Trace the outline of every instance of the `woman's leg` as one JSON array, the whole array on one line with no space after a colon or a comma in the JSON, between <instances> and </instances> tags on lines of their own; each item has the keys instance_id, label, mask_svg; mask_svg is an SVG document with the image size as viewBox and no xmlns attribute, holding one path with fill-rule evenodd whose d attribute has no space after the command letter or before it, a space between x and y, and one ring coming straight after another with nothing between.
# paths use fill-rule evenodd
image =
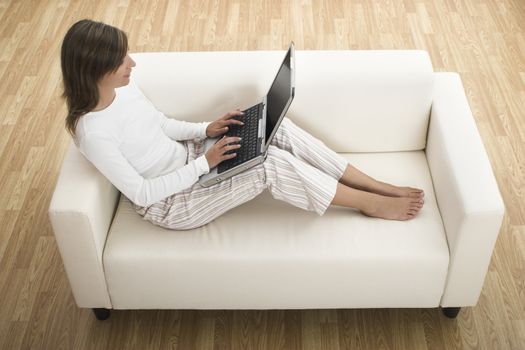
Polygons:
<instances>
[{"instance_id":1,"label":"woman's leg","mask_svg":"<svg viewBox=\"0 0 525 350\"><path fill-rule=\"evenodd\" d=\"M406 197L423 199L424 195L424 191L420 189L408 187L400 187L396 186L376 180L366 174L365 174L350 164L349 163L340 180L340 182L350 187L360 190L391 197Z\"/></svg>"},{"instance_id":2,"label":"woman's leg","mask_svg":"<svg viewBox=\"0 0 525 350\"><path fill-rule=\"evenodd\" d=\"M333 200L336 190L337 180L295 157L291 154L274 146L270 146L265 162L212 186L205 188L197 184L186 190L171 196L148 207L142 207L134 206L136 211L146 219L156 225L170 229L183 230L192 229L205 225L231 209L240 205L254 198L267 188L275 199L282 200L302 209L312 211L322 215ZM195 155L190 146L190 160L195 158L200 152Z\"/></svg>"},{"instance_id":3,"label":"woman's leg","mask_svg":"<svg viewBox=\"0 0 525 350\"><path fill-rule=\"evenodd\" d=\"M338 154L329 148L321 141L294 124L290 119L284 118L271 143L273 145L292 154L297 158L322 171L336 180L340 180L348 164L346 160Z\"/></svg>"},{"instance_id":4,"label":"woman's leg","mask_svg":"<svg viewBox=\"0 0 525 350\"><path fill-rule=\"evenodd\" d=\"M318 215L323 215L335 196L337 184L337 180L316 168L296 157L290 153L275 146L269 145L267 156L263 164L265 170L267 187L273 198L284 201L302 209L310 211L315 211Z\"/></svg>"},{"instance_id":5,"label":"woman's leg","mask_svg":"<svg viewBox=\"0 0 525 350\"><path fill-rule=\"evenodd\" d=\"M276 146L291 153L298 158L323 171L345 185L353 188L386 196L397 197L403 197L424 198L424 193L422 190L409 187L400 187L378 181L360 171L350 164L343 158L335 152L328 148L324 143L313 136L296 125L289 118L284 118L281 125L272 141L272 145Z\"/></svg>"},{"instance_id":6,"label":"woman's leg","mask_svg":"<svg viewBox=\"0 0 525 350\"><path fill-rule=\"evenodd\" d=\"M207 224L226 212L254 198L268 188L274 198L285 201L297 207L323 215L326 210L331 204L355 208L367 215L388 219L405 220L413 218L421 206L407 198L390 198L354 189L339 183L333 178L289 153L274 146L270 146L267 158L264 163L210 187L204 188L197 183L189 189L171 196L148 207L141 207L134 205L135 210L147 220L156 225L170 229L185 230L196 228Z\"/></svg>"},{"instance_id":7,"label":"woman's leg","mask_svg":"<svg viewBox=\"0 0 525 350\"><path fill-rule=\"evenodd\" d=\"M266 177L263 165L259 165L210 187L203 187L198 183L187 189L164 199L147 207L133 206L136 212L140 214L146 220L156 225L170 229L181 230L193 229L205 225L226 212L254 198L266 189ZM207 151L205 147L205 140L196 140L185 141L188 151L188 162L196 159Z\"/></svg>"},{"instance_id":8,"label":"woman's leg","mask_svg":"<svg viewBox=\"0 0 525 350\"><path fill-rule=\"evenodd\" d=\"M365 215L387 219L400 220L408 220L414 217L423 205L421 199L404 197L399 198L389 197L355 189L340 183L335 179L284 150L272 145L268 150L268 154L264 165L266 176L266 183L270 192L274 198L285 201L302 209L314 211L322 216L330 204L358 209Z\"/></svg>"},{"instance_id":9,"label":"woman's leg","mask_svg":"<svg viewBox=\"0 0 525 350\"><path fill-rule=\"evenodd\" d=\"M198 182L188 189L175 194L148 207L141 207L134 205L134 209L146 220L154 224L165 228L177 230L188 230L202 226L212 221L226 212L242 204L251 200L263 192L266 187L264 170L263 165L259 165L210 187L202 187Z\"/></svg>"}]
</instances>

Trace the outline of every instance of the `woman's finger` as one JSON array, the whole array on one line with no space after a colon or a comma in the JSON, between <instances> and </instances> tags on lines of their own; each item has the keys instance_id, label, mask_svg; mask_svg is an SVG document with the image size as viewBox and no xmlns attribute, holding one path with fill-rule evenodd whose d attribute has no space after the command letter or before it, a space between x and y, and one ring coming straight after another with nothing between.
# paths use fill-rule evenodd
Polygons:
<instances>
[{"instance_id":1,"label":"woman's finger","mask_svg":"<svg viewBox=\"0 0 525 350\"><path fill-rule=\"evenodd\" d=\"M236 153L232 153L230 154L224 154L222 157L223 160L226 160L231 159L237 156L237 154Z\"/></svg>"},{"instance_id":2,"label":"woman's finger","mask_svg":"<svg viewBox=\"0 0 525 350\"><path fill-rule=\"evenodd\" d=\"M244 113L238 109L237 110L226 113L222 118L223 120L227 120L233 118L231 117L240 116L244 115Z\"/></svg>"},{"instance_id":3,"label":"woman's finger","mask_svg":"<svg viewBox=\"0 0 525 350\"><path fill-rule=\"evenodd\" d=\"M239 137L222 137L224 138L219 141L221 143L220 146L221 148L231 143L234 143L239 141L242 139Z\"/></svg>"},{"instance_id":4,"label":"woman's finger","mask_svg":"<svg viewBox=\"0 0 525 350\"><path fill-rule=\"evenodd\" d=\"M237 144L233 145L226 145L224 148L226 153L227 152L231 150L237 149L241 147L241 145Z\"/></svg>"},{"instance_id":5,"label":"woman's finger","mask_svg":"<svg viewBox=\"0 0 525 350\"><path fill-rule=\"evenodd\" d=\"M223 136L220 140L216 142L216 146L220 149L221 149L227 144L226 140L226 136Z\"/></svg>"},{"instance_id":6,"label":"woman's finger","mask_svg":"<svg viewBox=\"0 0 525 350\"><path fill-rule=\"evenodd\" d=\"M217 130L223 131L224 130L228 130L228 126L231 125L243 125L245 124L241 121L234 119L229 119L225 120L222 120L217 122L216 126Z\"/></svg>"},{"instance_id":7,"label":"woman's finger","mask_svg":"<svg viewBox=\"0 0 525 350\"><path fill-rule=\"evenodd\" d=\"M242 121L234 119L229 119L224 122L227 125L233 125L231 124L240 125L244 125L244 123Z\"/></svg>"}]
</instances>

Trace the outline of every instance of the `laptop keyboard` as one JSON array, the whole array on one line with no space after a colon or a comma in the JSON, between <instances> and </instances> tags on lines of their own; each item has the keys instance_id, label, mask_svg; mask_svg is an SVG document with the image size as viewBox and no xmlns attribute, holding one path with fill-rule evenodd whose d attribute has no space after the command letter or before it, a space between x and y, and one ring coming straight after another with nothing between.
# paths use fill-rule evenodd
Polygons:
<instances>
[{"instance_id":1,"label":"laptop keyboard","mask_svg":"<svg viewBox=\"0 0 525 350\"><path fill-rule=\"evenodd\" d=\"M245 125L230 125L227 133L226 134L227 137L239 137L243 138L240 142L241 146L239 149L229 151L225 154L237 153L237 157L221 162L218 166L218 173L224 172L257 156L258 130L259 117L262 107L262 103L243 111L245 115L231 118L242 121Z\"/></svg>"}]
</instances>

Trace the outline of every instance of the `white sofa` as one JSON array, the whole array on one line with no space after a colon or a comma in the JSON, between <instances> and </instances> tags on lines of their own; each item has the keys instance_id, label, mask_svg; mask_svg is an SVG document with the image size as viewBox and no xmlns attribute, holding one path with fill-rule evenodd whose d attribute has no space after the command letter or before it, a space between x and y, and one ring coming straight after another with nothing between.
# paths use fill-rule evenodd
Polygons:
<instances>
[{"instance_id":1,"label":"white sofa","mask_svg":"<svg viewBox=\"0 0 525 350\"><path fill-rule=\"evenodd\" d=\"M400 222L367 217L349 209L331 207L322 217L273 199L267 192L252 201L230 211L206 226L190 231L171 231L152 225L134 212L130 203L70 143L49 209L49 215L76 304L82 308L92 308L99 319L108 318L110 309L291 309L314 308L443 308L447 316L455 317L460 307L474 306L478 300L504 213L504 206L458 74L434 72L426 51L298 51L296 57L296 95L288 115L294 122L321 139L359 169L382 181L422 188L426 191L426 204L415 220ZM237 107L245 108L259 101L271 83L285 51L243 52L139 53L132 55L137 63L133 75L138 85L157 107L168 116L190 121L210 121Z\"/></svg>"}]
</instances>

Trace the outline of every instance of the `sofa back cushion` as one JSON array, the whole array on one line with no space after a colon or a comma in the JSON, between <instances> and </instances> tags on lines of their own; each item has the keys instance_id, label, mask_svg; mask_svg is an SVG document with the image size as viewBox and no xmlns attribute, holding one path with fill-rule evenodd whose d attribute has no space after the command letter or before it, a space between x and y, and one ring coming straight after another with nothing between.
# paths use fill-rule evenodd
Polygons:
<instances>
[{"instance_id":1,"label":"sofa back cushion","mask_svg":"<svg viewBox=\"0 0 525 350\"><path fill-rule=\"evenodd\" d=\"M433 72L428 52L416 50L322 51L306 51L296 50L296 95L287 116L299 125L320 139L337 152L379 152L420 150L425 148L433 90ZM227 112L236 108L244 109L259 102L267 92L283 58L284 51L240 51L236 52L197 52L137 53L132 55L137 64L132 75L137 84L158 108L168 116L187 121L212 121Z\"/></svg>"}]
</instances>

